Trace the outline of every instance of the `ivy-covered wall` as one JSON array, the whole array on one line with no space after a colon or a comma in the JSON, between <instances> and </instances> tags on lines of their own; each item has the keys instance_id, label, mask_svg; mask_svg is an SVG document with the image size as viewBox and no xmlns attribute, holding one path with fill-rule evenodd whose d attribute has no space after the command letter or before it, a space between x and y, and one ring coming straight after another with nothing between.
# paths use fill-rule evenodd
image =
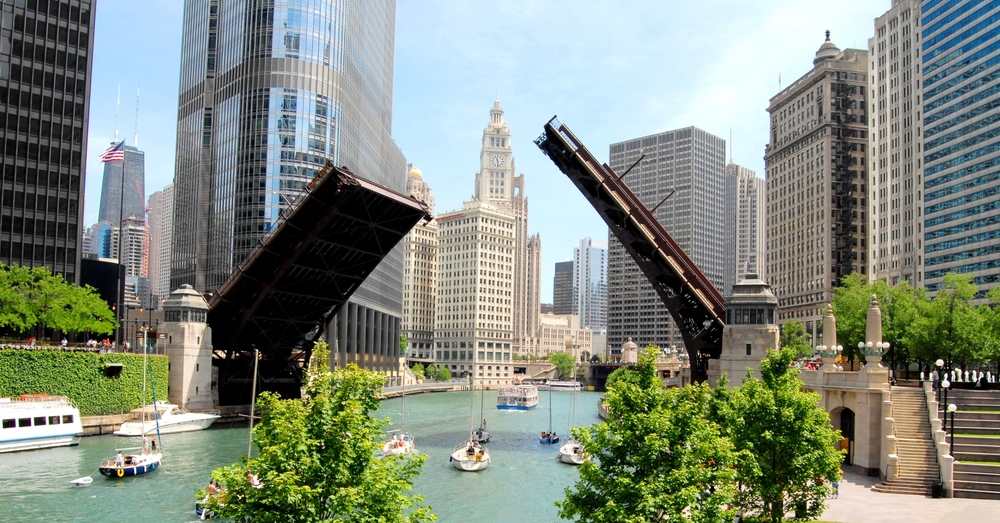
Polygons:
<instances>
[{"instance_id":1,"label":"ivy-covered wall","mask_svg":"<svg viewBox=\"0 0 1000 523\"><path fill-rule=\"evenodd\" d=\"M66 396L74 402L83 416L96 415L121 414L141 406L143 366L143 356L134 354L83 352L55 350L0 350L0 397L45 393ZM153 372L152 380L155 384L157 401L167 401L168 372L168 357L151 355L148 359ZM106 363L119 363L124 366L117 377L106 377ZM147 403L152 403L152 390L147 382ZM147 381L151 377L147 369Z\"/></svg>"}]
</instances>

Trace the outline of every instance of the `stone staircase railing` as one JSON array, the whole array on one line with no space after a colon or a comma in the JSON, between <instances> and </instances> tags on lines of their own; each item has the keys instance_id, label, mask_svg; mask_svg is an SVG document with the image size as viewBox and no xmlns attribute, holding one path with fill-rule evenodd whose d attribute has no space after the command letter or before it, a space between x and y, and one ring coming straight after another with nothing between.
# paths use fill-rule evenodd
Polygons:
<instances>
[{"instance_id":1,"label":"stone staircase railing","mask_svg":"<svg viewBox=\"0 0 1000 523\"><path fill-rule=\"evenodd\" d=\"M945 497L952 497L954 485L953 479L954 459L951 455L949 445L946 439L939 413L939 409L932 383L928 381L922 384L931 425L932 436L935 442L940 470L940 477L943 484Z\"/></svg>"},{"instance_id":2,"label":"stone staircase railing","mask_svg":"<svg viewBox=\"0 0 1000 523\"><path fill-rule=\"evenodd\" d=\"M930 421L926 410L923 392L919 389L907 387L894 387L889 391L883 392L883 408L882 473L884 481L871 489L877 492L918 495L925 496L931 493L931 486L940 479L935 444L930 436Z\"/></svg>"},{"instance_id":3,"label":"stone staircase railing","mask_svg":"<svg viewBox=\"0 0 1000 523\"><path fill-rule=\"evenodd\" d=\"M955 404L958 408L954 415L954 428L947 431L954 434L954 470L953 493L954 497L1000 500L1000 392L960 389L949 391L949 403ZM941 417L951 416L945 412L946 406L942 405ZM949 434L945 439L950 445L953 435Z\"/></svg>"}]
</instances>

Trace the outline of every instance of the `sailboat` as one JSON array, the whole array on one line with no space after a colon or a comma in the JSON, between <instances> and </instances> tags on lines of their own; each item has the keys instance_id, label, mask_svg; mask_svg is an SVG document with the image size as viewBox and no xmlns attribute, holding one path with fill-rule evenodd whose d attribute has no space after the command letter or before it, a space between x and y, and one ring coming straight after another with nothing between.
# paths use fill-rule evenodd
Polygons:
<instances>
[{"instance_id":1,"label":"sailboat","mask_svg":"<svg viewBox=\"0 0 1000 523\"><path fill-rule=\"evenodd\" d=\"M556 433L552 431L552 417L553 413L552 398L552 390L550 387L549 391L549 430L546 432L542 432L539 440L540 444L554 444L559 442L560 438Z\"/></svg>"},{"instance_id":2,"label":"sailboat","mask_svg":"<svg viewBox=\"0 0 1000 523\"><path fill-rule=\"evenodd\" d=\"M560 447L558 453L559 460L564 463L575 465L581 465L587 459L587 455L583 448L583 445L578 442L571 436L569 440ZM570 431L575 424L576 402L576 390L572 392L571 418L572 422ZM574 382L576 378L576 372L574 368Z\"/></svg>"},{"instance_id":3,"label":"sailboat","mask_svg":"<svg viewBox=\"0 0 1000 523\"><path fill-rule=\"evenodd\" d=\"M480 427L476 430L475 435L478 443L483 444L490 442L492 436L490 432L486 430L486 421L484 415L485 386L481 386L481 403L480 416L482 420Z\"/></svg>"},{"instance_id":4,"label":"sailboat","mask_svg":"<svg viewBox=\"0 0 1000 523\"><path fill-rule=\"evenodd\" d=\"M144 435L141 447L118 449L117 455L104 461L98 471L103 475L112 479L146 474L155 470L159 467L162 457L162 449L156 447L156 441L162 441L159 429L159 417L155 408L153 412L157 438L152 441L151 447ZM144 345L142 392L141 404L146 405L146 379L149 347ZM155 389L155 380L150 372L152 384L152 395L153 403L156 404ZM145 424L145 415L146 409L142 409L143 415L142 423ZM133 451L137 450L140 452L123 454L122 451Z\"/></svg>"},{"instance_id":5,"label":"sailboat","mask_svg":"<svg viewBox=\"0 0 1000 523\"><path fill-rule=\"evenodd\" d=\"M452 453L450 457L450 461L455 468L464 471L477 471L485 469L491 462L489 452L485 445L479 442L473 429L474 399L474 377L470 374L470 431L468 440L457 446Z\"/></svg>"},{"instance_id":6,"label":"sailboat","mask_svg":"<svg viewBox=\"0 0 1000 523\"><path fill-rule=\"evenodd\" d=\"M403 389L401 398L400 428L388 431L387 434L391 434L391 439L388 439L378 453L378 457L386 457L411 454L415 451L415 444L412 438L408 433L404 431L405 403L405 398L406 394L405 387L405 374L404 372L403 383Z\"/></svg>"}]
</instances>

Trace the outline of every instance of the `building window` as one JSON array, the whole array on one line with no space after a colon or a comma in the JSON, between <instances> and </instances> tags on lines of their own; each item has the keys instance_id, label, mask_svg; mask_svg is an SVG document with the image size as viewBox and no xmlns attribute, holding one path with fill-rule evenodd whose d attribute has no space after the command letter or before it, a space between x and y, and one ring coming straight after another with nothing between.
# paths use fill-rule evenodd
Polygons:
<instances>
[{"instance_id":1,"label":"building window","mask_svg":"<svg viewBox=\"0 0 1000 523\"><path fill-rule=\"evenodd\" d=\"M752 345L750 344L746 344L746 355L748 356L752 355Z\"/></svg>"}]
</instances>

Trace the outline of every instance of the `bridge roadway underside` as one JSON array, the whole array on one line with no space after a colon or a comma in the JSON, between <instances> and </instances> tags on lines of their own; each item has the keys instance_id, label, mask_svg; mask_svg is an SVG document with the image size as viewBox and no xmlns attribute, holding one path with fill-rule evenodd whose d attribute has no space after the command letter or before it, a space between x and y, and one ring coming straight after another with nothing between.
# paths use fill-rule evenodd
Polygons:
<instances>
[{"instance_id":1,"label":"bridge roadway underside","mask_svg":"<svg viewBox=\"0 0 1000 523\"><path fill-rule=\"evenodd\" d=\"M721 355L725 308L722 296L655 218L653 214L659 204L650 211L622 180L628 171L619 176L606 164L601 164L573 134L569 129L554 117L546 124L544 134L534 142L577 187L603 219L649 281L670 313L683 338L691 362L692 380L699 381L707 380L707 360Z\"/></svg>"},{"instance_id":2,"label":"bridge roadway underside","mask_svg":"<svg viewBox=\"0 0 1000 523\"><path fill-rule=\"evenodd\" d=\"M252 251L211 298L208 316L219 374L220 405L239 404L249 399L254 349L260 352L258 390L272 390L291 397L298 396L303 368L308 362L313 342L321 338L330 320L389 252L420 220L431 219L427 209L422 203L356 176L345 168L337 168L328 164L284 214L284 218Z\"/></svg>"}]
</instances>

